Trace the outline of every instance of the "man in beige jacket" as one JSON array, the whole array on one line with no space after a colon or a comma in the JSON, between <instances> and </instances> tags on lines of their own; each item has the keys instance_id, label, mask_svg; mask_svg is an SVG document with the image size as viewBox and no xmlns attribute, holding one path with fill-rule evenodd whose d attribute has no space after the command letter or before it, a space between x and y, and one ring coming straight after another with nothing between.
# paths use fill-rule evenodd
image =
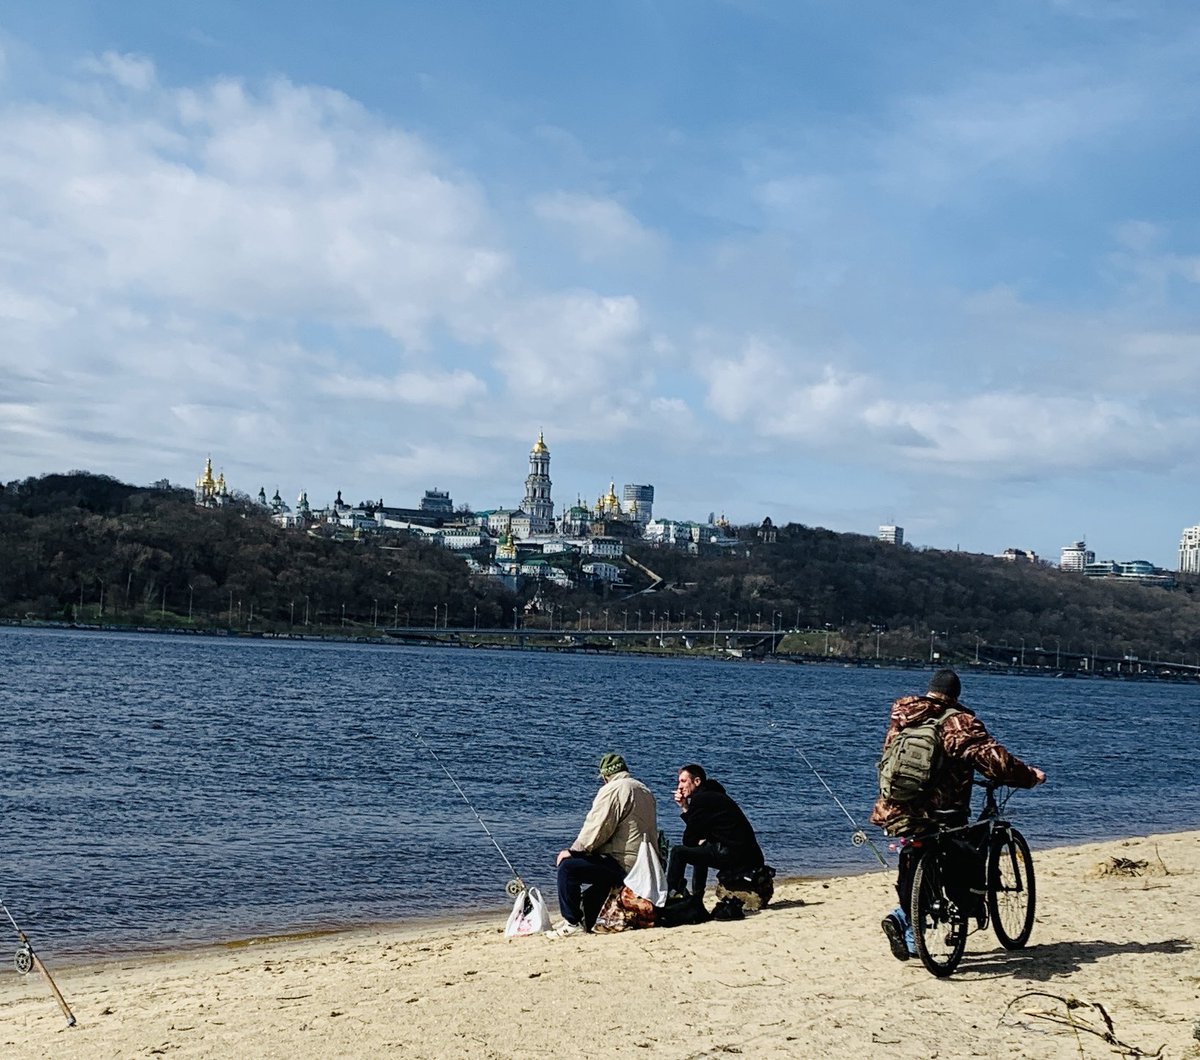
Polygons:
<instances>
[{"instance_id":1,"label":"man in beige jacket","mask_svg":"<svg viewBox=\"0 0 1200 1060\"><path fill-rule=\"evenodd\" d=\"M599 771L602 782L578 835L569 848L560 851L556 859L558 900L563 922L557 929L547 932L548 937L560 938L584 932L583 887L602 887L604 894L615 884L620 884L634 864L643 841L657 842L656 810L654 796L645 785L631 776L624 758L610 751L601 757Z\"/></svg>"}]
</instances>

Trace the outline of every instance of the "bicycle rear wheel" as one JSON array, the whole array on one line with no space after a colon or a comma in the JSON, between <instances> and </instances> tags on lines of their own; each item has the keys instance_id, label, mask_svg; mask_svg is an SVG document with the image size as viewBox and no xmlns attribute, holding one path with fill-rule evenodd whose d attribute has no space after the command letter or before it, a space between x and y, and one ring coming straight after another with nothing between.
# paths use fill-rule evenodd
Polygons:
<instances>
[{"instance_id":1,"label":"bicycle rear wheel","mask_svg":"<svg viewBox=\"0 0 1200 1060\"><path fill-rule=\"evenodd\" d=\"M1036 888L1033 864L1030 849L1023 835L1014 827L995 833L989 852L987 901L995 933L1002 946L1010 950L1023 948L1030 938L1034 922L1036 899Z\"/></svg>"},{"instance_id":2,"label":"bicycle rear wheel","mask_svg":"<svg viewBox=\"0 0 1200 1060\"><path fill-rule=\"evenodd\" d=\"M921 857L915 869L909 915L917 954L926 968L935 976L942 977L950 975L958 965L964 952L967 933L967 920L945 894L942 884L937 849L928 849Z\"/></svg>"}]
</instances>

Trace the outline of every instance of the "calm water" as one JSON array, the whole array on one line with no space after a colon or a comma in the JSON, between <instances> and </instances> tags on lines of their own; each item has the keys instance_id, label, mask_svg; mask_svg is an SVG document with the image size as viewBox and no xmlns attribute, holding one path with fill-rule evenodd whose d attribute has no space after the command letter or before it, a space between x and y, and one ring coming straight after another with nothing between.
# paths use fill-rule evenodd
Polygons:
<instances>
[{"instance_id":1,"label":"calm water","mask_svg":"<svg viewBox=\"0 0 1200 1060\"><path fill-rule=\"evenodd\" d=\"M755 823L769 860L784 874L872 868L869 850L850 846L847 820L793 749L801 748L856 818L865 822L873 799L874 765L891 698L923 688L927 674L906 671L345 644L224 640L197 637L0 629L0 694L5 835L1 896L46 955L77 957L484 908L505 916L507 868L439 766L412 737L418 731L453 773L526 881L553 891L553 855L573 837L595 790L595 764L601 751L619 749L659 798L660 823L676 841L681 829L670 797L678 764L697 759L727 785ZM969 675L963 693L1003 743L1050 774L1047 787L1016 796L1009 807L1036 847L1112 836L1200 828L1200 689L1186 685Z\"/></svg>"}]
</instances>

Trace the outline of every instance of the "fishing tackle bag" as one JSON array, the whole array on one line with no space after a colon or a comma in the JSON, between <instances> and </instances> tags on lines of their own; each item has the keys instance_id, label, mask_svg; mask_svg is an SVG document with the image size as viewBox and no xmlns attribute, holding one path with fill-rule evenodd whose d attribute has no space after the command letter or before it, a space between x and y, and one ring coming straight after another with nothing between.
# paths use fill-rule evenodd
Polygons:
<instances>
[{"instance_id":1,"label":"fishing tackle bag","mask_svg":"<svg viewBox=\"0 0 1200 1060\"><path fill-rule=\"evenodd\" d=\"M538 934L550 930L551 920L547 906L538 888L532 887L520 892L516 898L504 930L504 934L507 938Z\"/></svg>"},{"instance_id":2,"label":"fishing tackle bag","mask_svg":"<svg viewBox=\"0 0 1200 1060\"><path fill-rule=\"evenodd\" d=\"M941 759L940 728L942 723L953 714L961 712L952 706L937 716L914 725L899 729L884 749L877 766L880 796L887 801L902 804L912 802L924 793L932 777L936 774Z\"/></svg>"}]
</instances>

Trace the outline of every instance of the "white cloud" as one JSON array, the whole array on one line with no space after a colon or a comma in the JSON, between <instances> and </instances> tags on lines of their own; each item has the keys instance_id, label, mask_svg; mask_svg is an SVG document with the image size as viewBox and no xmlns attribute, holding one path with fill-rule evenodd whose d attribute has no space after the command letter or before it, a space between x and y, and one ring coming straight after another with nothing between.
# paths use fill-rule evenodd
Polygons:
<instances>
[{"instance_id":1,"label":"white cloud","mask_svg":"<svg viewBox=\"0 0 1200 1060\"><path fill-rule=\"evenodd\" d=\"M533 203L535 215L563 230L576 242L580 254L585 260L653 252L659 248L659 238L646 228L623 206L611 199L560 191L538 196Z\"/></svg>"},{"instance_id":2,"label":"white cloud","mask_svg":"<svg viewBox=\"0 0 1200 1060\"><path fill-rule=\"evenodd\" d=\"M620 381L630 367L642 329L638 302L630 296L602 296L586 290L530 297L502 308L490 332L503 351L497 365L513 391L527 391L538 400L561 401L612 387L613 381Z\"/></svg>"},{"instance_id":3,"label":"white cloud","mask_svg":"<svg viewBox=\"0 0 1200 1060\"><path fill-rule=\"evenodd\" d=\"M318 388L327 393L355 400L365 400L430 406L440 408L459 408L469 401L485 396L486 384L469 372L460 370L440 373L402 372L390 377L351 376L336 374L317 382Z\"/></svg>"},{"instance_id":4,"label":"white cloud","mask_svg":"<svg viewBox=\"0 0 1200 1060\"><path fill-rule=\"evenodd\" d=\"M428 328L440 318L457 314L506 270L505 257L485 234L486 214L479 192L410 137L384 126L340 94L278 82L260 96L228 80L201 91L162 94L133 120L104 113L57 113L11 106L0 113L0 188L24 222L0 238L0 250L8 260L24 260L51 288L70 288L76 297L148 296L202 311L254 318L283 315L378 328L413 348L428 344Z\"/></svg>"},{"instance_id":5,"label":"white cloud","mask_svg":"<svg viewBox=\"0 0 1200 1060\"><path fill-rule=\"evenodd\" d=\"M83 64L84 70L110 78L122 87L143 93L156 85L156 72L154 63L146 57L130 54L122 54L109 50L96 57L89 57Z\"/></svg>"}]
</instances>

